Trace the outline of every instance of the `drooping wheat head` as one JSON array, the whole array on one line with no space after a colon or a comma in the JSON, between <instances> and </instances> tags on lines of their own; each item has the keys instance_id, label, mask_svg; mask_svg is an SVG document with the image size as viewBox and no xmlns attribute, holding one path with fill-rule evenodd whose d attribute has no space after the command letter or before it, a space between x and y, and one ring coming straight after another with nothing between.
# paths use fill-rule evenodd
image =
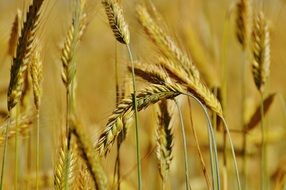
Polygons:
<instances>
[{"instance_id":1,"label":"drooping wheat head","mask_svg":"<svg viewBox=\"0 0 286 190\"><path fill-rule=\"evenodd\" d=\"M194 77L190 76L186 76L184 72L182 72L175 67L174 68L174 63L172 63L172 61L161 57L159 60L160 65L166 70L170 77L183 85L188 89L189 93L193 94L196 97L206 106L211 110L218 114L218 116L223 117L223 113L222 108L220 103L216 97L207 86L198 79Z\"/></svg>"},{"instance_id":2,"label":"drooping wheat head","mask_svg":"<svg viewBox=\"0 0 286 190\"><path fill-rule=\"evenodd\" d=\"M100 136L96 147L100 154L107 154L114 142L118 135L122 130L122 122L124 118L127 122L133 116L134 112L134 108L132 102L132 97L124 98L121 102L113 112L113 115L109 118L104 131ZM142 110L153 104L154 104L164 99L171 99L183 93L185 91L181 87L175 84L167 84L163 85L151 85L143 90L138 91L136 99L138 106L138 111Z\"/></svg>"}]
</instances>

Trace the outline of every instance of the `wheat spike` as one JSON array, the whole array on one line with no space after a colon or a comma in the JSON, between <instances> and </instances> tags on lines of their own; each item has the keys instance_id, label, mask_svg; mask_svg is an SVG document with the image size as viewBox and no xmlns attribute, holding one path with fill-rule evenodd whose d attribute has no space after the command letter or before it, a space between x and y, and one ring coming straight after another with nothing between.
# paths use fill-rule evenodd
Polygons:
<instances>
[{"instance_id":1,"label":"wheat spike","mask_svg":"<svg viewBox=\"0 0 286 190\"><path fill-rule=\"evenodd\" d=\"M29 62L30 56L34 46L35 34L39 25L40 10L44 0L34 0L30 6L27 13L26 20L21 31L21 35L19 38L17 47L16 51L16 55L13 59L13 62L11 68L10 77L10 81L8 91L7 105L9 111L18 103L22 95L22 92L24 80L23 75L27 69Z\"/></svg>"},{"instance_id":2,"label":"wheat spike","mask_svg":"<svg viewBox=\"0 0 286 190\"><path fill-rule=\"evenodd\" d=\"M69 189L74 186L73 185L75 177L74 173L75 173L76 164L77 162L75 154L73 150L73 149L68 150L66 144L63 144L59 152L58 157L55 168L54 175L54 187L56 190L60 190Z\"/></svg>"},{"instance_id":3,"label":"wheat spike","mask_svg":"<svg viewBox=\"0 0 286 190\"><path fill-rule=\"evenodd\" d=\"M63 67L62 75L62 79L66 87L68 88L74 79L75 78L76 70L76 63L74 59L74 55L78 44L81 39L86 28L86 14L84 11L85 5L85 1L81 0L76 0L76 4L77 3L81 2L75 6L75 10L73 16L72 23L68 31L62 52L61 59Z\"/></svg>"},{"instance_id":4,"label":"wheat spike","mask_svg":"<svg viewBox=\"0 0 286 190\"><path fill-rule=\"evenodd\" d=\"M17 44L20 33L19 31L21 30L21 24L20 26L21 21L22 17L21 19L22 12L18 9L12 25L12 27L8 44L8 56L9 54L12 58L13 57L15 56Z\"/></svg>"},{"instance_id":5,"label":"wheat spike","mask_svg":"<svg viewBox=\"0 0 286 190\"><path fill-rule=\"evenodd\" d=\"M101 135L96 146L100 154L107 154L109 150L113 144L118 135L122 131L123 125L123 118L127 121L132 118L134 113L134 109L132 105L132 97L124 98L121 102L113 112L113 115L109 117L108 122L104 131ZM137 94L136 100L138 104L138 112L146 108L152 104L154 104L164 99L171 99L183 93L183 89L180 86L171 84L167 84L163 85L151 85L143 90L139 91Z\"/></svg>"},{"instance_id":6,"label":"wheat spike","mask_svg":"<svg viewBox=\"0 0 286 190\"><path fill-rule=\"evenodd\" d=\"M114 34L114 35L117 40L118 41L123 44L129 44L130 40L130 35L127 23L126 23L123 15L123 11L121 7L119 5L117 1L111 0L102 0L102 3L105 9L106 14L108 18L109 24Z\"/></svg>"},{"instance_id":7,"label":"wheat spike","mask_svg":"<svg viewBox=\"0 0 286 190\"><path fill-rule=\"evenodd\" d=\"M251 11L250 0L239 0L241 1L237 2L236 9L236 36L239 43L241 44L243 50L244 49L246 48L248 44L250 33L251 26L250 28L251 16Z\"/></svg>"},{"instance_id":8,"label":"wheat spike","mask_svg":"<svg viewBox=\"0 0 286 190\"><path fill-rule=\"evenodd\" d=\"M196 78L191 76L187 77L184 73L177 69L173 67L174 63L170 63L173 61L163 58L159 58L159 61L162 67L165 68L171 78L182 84L187 87L188 91L192 94L211 110L218 114L218 116L223 117L223 113L222 108L220 103L216 97L207 86L203 84L200 80Z\"/></svg>"},{"instance_id":9,"label":"wheat spike","mask_svg":"<svg viewBox=\"0 0 286 190\"><path fill-rule=\"evenodd\" d=\"M173 140L172 125L172 117L169 111L168 104L167 100L162 100L159 104L158 123L158 127L156 132L157 138L157 157L159 161L159 167L160 175L163 181L166 181L172 159Z\"/></svg>"},{"instance_id":10,"label":"wheat spike","mask_svg":"<svg viewBox=\"0 0 286 190\"><path fill-rule=\"evenodd\" d=\"M16 119L12 119L11 123L10 124L8 136L8 139L11 139L15 137L17 131L22 134L27 134L27 132L31 129L35 115L34 113L31 113L27 112L30 114L21 114L16 123ZM8 121L7 121L2 125L0 127L0 144L1 146L4 142L5 138L4 129L7 124Z\"/></svg>"},{"instance_id":11,"label":"wheat spike","mask_svg":"<svg viewBox=\"0 0 286 190\"><path fill-rule=\"evenodd\" d=\"M265 85L270 73L270 40L268 24L267 23L263 13L261 11L256 17L254 21L253 27L252 38L252 53L253 57L252 64L252 71L255 84L258 90L262 92L264 89Z\"/></svg>"},{"instance_id":12,"label":"wheat spike","mask_svg":"<svg viewBox=\"0 0 286 190\"><path fill-rule=\"evenodd\" d=\"M32 80L32 84L34 97L34 103L36 107L37 110L39 110L40 102L42 91L42 82L43 78L42 63L40 55L40 52L37 50L36 49L32 57L30 67L30 73L29 71Z\"/></svg>"},{"instance_id":13,"label":"wheat spike","mask_svg":"<svg viewBox=\"0 0 286 190\"><path fill-rule=\"evenodd\" d=\"M140 62L136 62L134 69L136 76L137 76L147 81L148 82L155 84L160 84L162 85L166 83L166 82L170 82L170 78L168 76L160 66L153 64L144 64ZM131 71L131 66L128 67L129 71L130 73Z\"/></svg>"},{"instance_id":14,"label":"wheat spike","mask_svg":"<svg viewBox=\"0 0 286 190\"><path fill-rule=\"evenodd\" d=\"M75 190L92 190L91 186L91 182L89 174L87 168L81 168L79 172L78 171L77 182L75 188Z\"/></svg>"},{"instance_id":15,"label":"wheat spike","mask_svg":"<svg viewBox=\"0 0 286 190\"><path fill-rule=\"evenodd\" d=\"M77 120L73 120L71 127L71 131L74 136L76 137L76 141L78 145L79 149L81 153L81 157L82 157L93 180L95 185L95 189L100 190L105 190L107 187L107 179L100 163L100 159L98 153L93 149L91 141L88 137L82 130L82 127Z\"/></svg>"},{"instance_id":16,"label":"wheat spike","mask_svg":"<svg viewBox=\"0 0 286 190\"><path fill-rule=\"evenodd\" d=\"M199 72L195 65L192 62L185 53L182 52L171 38L171 37L166 34L153 20L149 14L146 8L142 6L138 6L137 8L137 12L140 24L144 27L145 31L147 34L152 40L160 51L165 57L170 59L174 61L174 63L178 64L178 67L182 67L184 71L185 72L189 75L190 75L196 78L200 78Z\"/></svg>"}]
</instances>

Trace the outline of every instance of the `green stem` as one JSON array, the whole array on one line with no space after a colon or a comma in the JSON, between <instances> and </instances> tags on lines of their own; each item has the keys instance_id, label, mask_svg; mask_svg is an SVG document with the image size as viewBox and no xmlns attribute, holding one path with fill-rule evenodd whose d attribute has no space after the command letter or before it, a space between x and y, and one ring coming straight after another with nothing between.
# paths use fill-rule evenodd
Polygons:
<instances>
[{"instance_id":1,"label":"green stem","mask_svg":"<svg viewBox=\"0 0 286 190\"><path fill-rule=\"evenodd\" d=\"M245 99L246 95L245 92L246 74L246 63L247 65L246 58L246 49L245 51L244 49L242 58L243 58L241 66L241 77L242 81L241 88L241 123L243 134L243 141L242 143L244 155L243 153L243 167L242 169L243 189L246 189L247 187L247 158L246 154L247 148L247 138L246 127L244 119L245 109Z\"/></svg>"},{"instance_id":2,"label":"green stem","mask_svg":"<svg viewBox=\"0 0 286 190\"><path fill-rule=\"evenodd\" d=\"M261 116L261 189L263 190L268 189L267 169L267 149L265 139L265 133L264 118L264 111L263 96L263 92L260 92L261 102L260 110Z\"/></svg>"},{"instance_id":3,"label":"green stem","mask_svg":"<svg viewBox=\"0 0 286 190\"><path fill-rule=\"evenodd\" d=\"M19 138L18 123L19 108L17 105L16 110L16 123L15 128L16 132L15 137L15 177L14 181L15 185L15 190L19 189L18 188L18 166L19 150Z\"/></svg>"},{"instance_id":4,"label":"green stem","mask_svg":"<svg viewBox=\"0 0 286 190\"><path fill-rule=\"evenodd\" d=\"M140 145L139 132L138 115L137 103L136 96L136 85L135 78L134 63L132 53L129 45L127 43L127 48L129 56L131 62L132 72L132 78L133 92L132 96L133 104L135 112L135 124L136 140L136 144L137 162L138 168L137 172L138 176L138 189L141 190L142 190L142 184L141 167L141 162L140 157L141 159L140 152Z\"/></svg>"},{"instance_id":5,"label":"green stem","mask_svg":"<svg viewBox=\"0 0 286 190\"><path fill-rule=\"evenodd\" d=\"M177 99L174 99L175 102L178 110L179 115L180 123L181 132L183 141L184 155L184 160L185 172L186 188L187 190L191 189L191 187L189 181L190 177L189 179L189 171L188 160L187 145L186 136L184 126L183 118L181 110L178 102Z\"/></svg>"},{"instance_id":6,"label":"green stem","mask_svg":"<svg viewBox=\"0 0 286 190\"><path fill-rule=\"evenodd\" d=\"M191 127L194 137L195 143L197 148L198 154L199 155L202 168L203 173L205 178L208 189L209 190L213 189L212 188L210 180L206 167L206 165L203 158L202 152L200 148L199 140L198 139L196 130L193 123L192 111L191 106L191 101L189 97L188 99L189 111L190 117L190 121Z\"/></svg>"},{"instance_id":7,"label":"green stem","mask_svg":"<svg viewBox=\"0 0 286 190\"><path fill-rule=\"evenodd\" d=\"M115 87L116 93L115 91L116 99L116 106L118 105L121 97L120 98L119 91L119 76L118 67L117 50L117 42L115 39L115 47L114 51L115 55ZM117 150L116 161L114 171L114 178L115 180L115 175L117 171L117 190L120 190L120 186L121 180L120 181L121 176L120 171L120 150L121 144L120 139L122 138L118 138L117 141Z\"/></svg>"},{"instance_id":8,"label":"green stem","mask_svg":"<svg viewBox=\"0 0 286 190\"><path fill-rule=\"evenodd\" d=\"M7 151L6 148L7 150L8 138L9 128L11 124L11 111L9 111L9 116L7 124L5 128L5 139L3 151L2 165L1 170L1 174L0 189L1 190L3 189L4 175L5 167L5 163L7 154L6 151Z\"/></svg>"},{"instance_id":9,"label":"green stem","mask_svg":"<svg viewBox=\"0 0 286 190\"><path fill-rule=\"evenodd\" d=\"M39 188L39 170L40 154L40 131L39 124L40 126L39 121L39 110L37 110L37 114L36 118L37 116L36 121L37 119L36 123L37 121L36 128L36 189L38 190Z\"/></svg>"}]
</instances>

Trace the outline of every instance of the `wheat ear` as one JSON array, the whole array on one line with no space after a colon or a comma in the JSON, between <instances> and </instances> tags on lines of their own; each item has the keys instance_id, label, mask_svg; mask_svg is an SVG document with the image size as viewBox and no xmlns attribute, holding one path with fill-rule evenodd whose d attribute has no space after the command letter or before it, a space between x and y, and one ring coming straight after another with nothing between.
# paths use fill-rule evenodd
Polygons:
<instances>
[{"instance_id":1,"label":"wheat ear","mask_svg":"<svg viewBox=\"0 0 286 190\"><path fill-rule=\"evenodd\" d=\"M124 118L127 122L134 114L134 108L132 104L132 97L130 97L123 99L121 102L113 112L113 115L109 117L108 122L106 125L106 128L102 134L101 134L96 147L101 155L103 154L107 154L118 135L122 130L122 122ZM164 99L171 99L183 93L183 89L180 86L172 84L166 84L164 85L151 85L143 90L138 91L136 99L138 106L138 112L157 102Z\"/></svg>"},{"instance_id":2,"label":"wheat ear","mask_svg":"<svg viewBox=\"0 0 286 190\"><path fill-rule=\"evenodd\" d=\"M239 0L236 5L236 35L238 42L241 44L243 51L248 45L250 35L251 27L251 11L250 0Z\"/></svg>"},{"instance_id":3,"label":"wheat ear","mask_svg":"<svg viewBox=\"0 0 286 190\"><path fill-rule=\"evenodd\" d=\"M137 9L138 18L140 23L144 28L147 34L155 44L156 46L165 57L170 59L174 61L179 66L183 68L184 72L196 78L200 78L199 72L195 65L192 62L184 52L180 49L178 47L175 43L171 38L171 37L166 34L153 20L145 7L141 6L138 6Z\"/></svg>"},{"instance_id":4,"label":"wheat ear","mask_svg":"<svg viewBox=\"0 0 286 190\"><path fill-rule=\"evenodd\" d=\"M270 72L270 45L269 28L266 20L263 13L261 11L256 17L253 24L252 41L252 53L253 57L252 66L252 71L255 84L258 90L262 92L263 91Z\"/></svg>"},{"instance_id":5,"label":"wheat ear","mask_svg":"<svg viewBox=\"0 0 286 190\"><path fill-rule=\"evenodd\" d=\"M159 61L161 66L166 69L166 70L171 78L182 84L187 87L189 92L193 94L196 97L205 105L211 110L218 114L218 116L223 117L223 115L222 108L220 103L216 97L210 90L210 89L203 84L200 80L194 77L190 76L189 77L175 67L174 68L174 63L170 60L164 58L160 58Z\"/></svg>"},{"instance_id":6,"label":"wheat ear","mask_svg":"<svg viewBox=\"0 0 286 190\"><path fill-rule=\"evenodd\" d=\"M107 189L107 179L100 163L100 159L98 154L91 145L92 145L91 141L85 133L83 132L82 127L78 121L74 120L71 124L71 132L75 137L78 146L81 153L81 157L82 157L93 180L95 185L95 189L99 190L103 190Z\"/></svg>"},{"instance_id":7,"label":"wheat ear","mask_svg":"<svg viewBox=\"0 0 286 190\"><path fill-rule=\"evenodd\" d=\"M20 33L19 31L21 30L21 19L22 12L18 9L12 25L12 27L8 44L8 55L11 55L9 56L13 57L15 56L17 44Z\"/></svg>"},{"instance_id":8,"label":"wheat ear","mask_svg":"<svg viewBox=\"0 0 286 190\"><path fill-rule=\"evenodd\" d=\"M164 184L166 182L170 167L171 162L173 157L172 155L173 143L172 120L172 116L170 112L169 104L167 100L163 100L159 103L158 122L158 127L156 131L157 143L157 157L159 161L159 170L161 178Z\"/></svg>"},{"instance_id":9,"label":"wheat ear","mask_svg":"<svg viewBox=\"0 0 286 190\"><path fill-rule=\"evenodd\" d=\"M67 144L64 143L66 143L65 140L59 151L57 160L56 165L54 171L54 188L57 190L67 190L72 188L74 183L75 175L74 176L77 160L74 153L73 149L67 149Z\"/></svg>"},{"instance_id":10,"label":"wheat ear","mask_svg":"<svg viewBox=\"0 0 286 190\"><path fill-rule=\"evenodd\" d=\"M129 44L130 42L130 35L127 23L126 23L123 15L123 11L119 5L117 1L113 0L102 0L102 3L105 9L106 14L108 18L109 24L117 41L123 44Z\"/></svg>"}]
</instances>

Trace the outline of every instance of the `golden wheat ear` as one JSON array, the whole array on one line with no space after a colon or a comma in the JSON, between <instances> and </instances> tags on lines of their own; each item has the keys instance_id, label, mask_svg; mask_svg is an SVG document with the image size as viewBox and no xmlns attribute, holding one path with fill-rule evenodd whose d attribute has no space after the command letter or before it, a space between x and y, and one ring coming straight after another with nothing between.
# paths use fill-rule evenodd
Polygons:
<instances>
[{"instance_id":1,"label":"golden wheat ear","mask_svg":"<svg viewBox=\"0 0 286 190\"><path fill-rule=\"evenodd\" d=\"M83 128L79 122L75 119L74 119L71 124L71 131L74 136L77 143L80 154L85 164L90 175L93 180L95 187L95 189L102 190L108 189L107 188L107 178L103 169L100 162L100 158L97 151L92 147L92 145L91 141L85 133L84 134Z\"/></svg>"},{"instance_id":2,"label":"golden wheat ear","mask_svg":"<svg viewBox=\"0 0 286 190\"><path fill-rule=\"evenodd\" d=\"M252 64L252 72L255 83L256 86L258 90L262 92L263 91L268 78L270 73L270 39L269 28L266 20L263 13L261 12L254 18L252 37L252 53L253 57Z\"/></svg>"},{"instance_id":3,"label":"golden wheat ear","mask_svg":"<svg viewBox=\"0 0 286 190\"><path fill-rule=\"evenodd\" d=\"M113 0L102 0L102 3L105 9L106 14L108 18L109 24L117 41L123 44L129 44L130 40L130 35L127 23L126 23L123 15L123 11L121 7L119 5L117 1Z\"/></svg>"},{"instance_id":4,"label":"golden wheat ear","mask_svg":"<svg viewBox=\"0 0 286 190\"><path fill-rule=\"evenodd\" d=\"M172 155L173 149L173 142L172 121L172 116L170 112L169 103L167 100L163 100L159 103L158 122L158 127L156 131L157 143L157 157L159 161L159 169L160 175L164 183L165 182L166 182L168 174L170 169L170 165L173 157Z\"/></svg>"},{"instance_id":5,"label":"golden wheat ear","mask_svg":"<svg viewBox=\"0 0 286 190\"><path fill-rule=\"evenodd\" d=\"M97 149L101 155L108 153L110 149L118 135L123 129L123 120L127 121L131 119L134 114L134 108L132 102L132 96L124 99L121 102L113 112L113 115L110 116L107 124L105 129L101 135L96 146ZM145 109L149 106L158 102L164 99L171 99L185 92L179 85L174 84L170 84L160 85L151 85L142 90L137 92L136 100L138 104L138 111Z\"/></svg>"},{"instance_id":6,"label":"golden wheat ear","mask_svg":"<svg viewBox=\"0 0 286 190\"><path fill-rule=\"evenodd\" d=\"M54 171L54 186L55 190L59 190L68 189L72 188L74 183L75 177L75 167L76 169L77 160L73 149L67 149L67 145L65 142L67 141L64 141L58 153L58 157L56 163Z\"/></svg>"},{"instance_id":7,"label":"golden wheat ear","mask_svg":"<svg viewBox=\"0 0 286 190\"><path fill-rule=\"evenodd\" d=\"M145 31L148 36L159 50L166 58L170 59L188 75L192 76L196 78L200 78L200 75L198 70L191 60L176 44L172 39L171 37L166 34L166 32L161 29L155 22L150 15L146 8L142 6L138 6L136 10L137 10L138 19L140 23L143 27Z\"/></svg>"},{"instance_id":8,"label":"golden wheat ear","mask_svg":"<svg viewBox=\"0 0 286 190\"><path fill-rule=\"evenodd\" d=\"M8 44L8 52L6 53L12 57L14 57L16 53L16 49L19 36L20 36L21 26L22 16L21 18L22 13L21 10L18 9L12 25L12 27Z\"/></svg>"},{"instance_id":9,"label":"golden wheat ear","mask_svg":"<svg viewBox=\"0 0 286 190\"><path fill-rule=\"evenodd\" d=\"M250 35L251 29L251 11L250 0L239 0L241 1L237 2L236 9L236 36L239 43L241 44L243 50L244 49L247 47Z\"/></svg>"},{"instance_id":10,"label":"golden wheat ear","mask_svg":"<svg viewBox=\"0 0 286 190\"><path fill-rule=\"evenodd\" d=\"M11 68L10 75L10 81L8 91L7 105L9 111L18 103L22 95L23 86L24 82L24 74L29 64L31 53L33 51L35 39L36 32L38 28L39 24L39 19L42 5L44 0L34 0L30 6L26 15L26 19L23 25L20 36L18 40L16 51Z\"/></svg>"}]
</instances>

